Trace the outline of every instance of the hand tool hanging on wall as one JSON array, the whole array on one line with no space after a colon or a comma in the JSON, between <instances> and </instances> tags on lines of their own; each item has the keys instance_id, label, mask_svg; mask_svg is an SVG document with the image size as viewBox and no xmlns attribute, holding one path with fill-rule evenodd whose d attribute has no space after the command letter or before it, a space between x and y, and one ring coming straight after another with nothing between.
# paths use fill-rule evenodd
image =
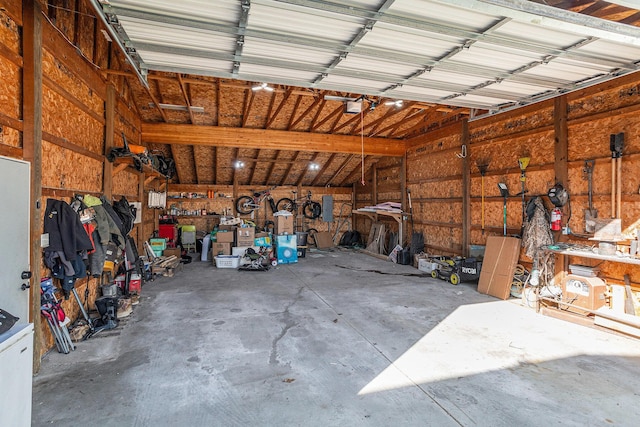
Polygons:
<instances>
[{"instance_id":1,"label":"hand tool hanging on wall","mask_svg":"<svg viewBox=\"0 0 640 427\"><path fill-rule=\"evenodd\" d=\"M526 216L526 208L525 195L526 191L525 188L526 174L525 172L530 162L530 157L522 157L518 159L519 167L521 171L520 179L522 188L520 193L522 198L522 227L524 227Z\"/></svg>"},{"instance_id":2,"label":"hand tool hanging on wall","mask_svg":"<svg viewBox=\"0 0 640 427\"><path fill-rule=\"evenodd\" d=\"M478 169L481 175L481 232L484 236L485 228L485 195L484 182L484 178L488 169L489 163L488 161L482 161L478 160L477 165Z\"/></svg>"},{"instance_id":3,"label":"hand tool hanging on wall","mask_svg":"<svg viewBox=\"0 0 640 427\"><path fill-rule=\"evenodd\" d=\"M624 143L624 133L610 134L610 148L612 155L612 169L611 178L612 182L611 201L611 218L620 218L621 210L621 185L622 181L621 174L621 160Z\"/></svg>"},{"instance_id":4,"label":"hand tool hanging on wall","mask_svg":"<svg viewBox=\"0 0 640 427\"><path fill-rule=\"evenodd\" d=\"M585 160L585 164L583 170L586 175L588 182L588 209L584 209L585 227L585 232L589 233L593 233L595 230L595 223L593 219L597 218L597 210L593 208L593 169L595 164L595 160L591 159L592 160Z\"/></svg>"},{"instance_id":5,"label":"hand tool hanging on wall","mask_svg":"<svg viewBox=\"0 0 640 427\"><path fill-rule=\"evenodd\" d=\"M509 195L508 186L504 183L498 183L498 187L502 196L504 200L503 205L503 235L506 236L507 234L507 199Z\"/></svg>"}]
</instances>

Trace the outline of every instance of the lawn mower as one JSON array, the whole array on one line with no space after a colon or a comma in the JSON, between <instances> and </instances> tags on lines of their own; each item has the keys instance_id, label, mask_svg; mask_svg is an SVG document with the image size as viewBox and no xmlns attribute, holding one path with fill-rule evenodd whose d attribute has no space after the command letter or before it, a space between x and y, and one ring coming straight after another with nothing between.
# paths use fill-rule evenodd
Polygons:
<instances>
[{"instance_id":1,"label":"lawn mower","mask_svg":"<svg viewBox=\"0 0 640 427\"><path fill-rule=\"evenodd\" d=\"M469 282L476 281L479 279L482 263L475 258L469 258L455 257L457 258L440 260L436 259L434 260L440 268L432 270L431 274L433 278L437 278L448 281L455 286L461 282Z\"/></svg>"}]
</instances>

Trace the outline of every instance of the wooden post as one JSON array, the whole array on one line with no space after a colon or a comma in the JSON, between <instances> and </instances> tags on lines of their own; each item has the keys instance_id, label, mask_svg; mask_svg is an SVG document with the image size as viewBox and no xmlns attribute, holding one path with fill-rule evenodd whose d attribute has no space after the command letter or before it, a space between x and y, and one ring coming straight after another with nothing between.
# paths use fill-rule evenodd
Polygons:
<instances>
[{"instance_id":1,"label":"wooden post","mask_svg":"<svg viewBox=\"0 0 640 427\"><path fill-rule=\"evenodd\" d=\"M568 138L567 115L567 105L566 94L554 99L554 103L555 155L554 164L555 178L556 182L566 187L568 179ZM566 257L562 257L556 260L555 267L555 280L558 285L561 279L565 274L567 261Z\"/></svg>"},{"instance_id":2,"label":"wooden post","mask_svg":"<svg viewBox=\"0 0 640 427\"><path fill-rule=\"evenodd\" d=\"M566 187L568 180L568 167L567 163L568 159L568 137L567 114L567 102L566 95L563 95L554 99L554 103L555 153L554 169L556 182Z\"/></svg>"},{"instance_id":3,"label":"wooden post","mask_svg":"<svg viewBox=\"0 0 640 427\"><path fill-rule=\"evenodd\" d=\"M43 352L42 343L40 304L40 282L41 276L40 267L42 260L40 238L42 231L41 211L42 207L42 101L43 85L42 62L42 10L39 2L35 0L29 0L23 2L23 125L23 158L31 163L30 172L30 207L30 269L32 273L30 292L30 320L34 325L34 349L33 370L35 374L40 368L40 358Z\"/></svg>"},{"instance_id":4,"label":"wooden post","mask_svg":"<svg viewBox=\"0 0 640 427\"><path fill-rule=\"evenodd\" d=\"M143 172L139 172L138 177L139 177L138 186L138 201L140 202L141 210L140 215L141 221L137 228L137 235L136 244L139 252L142 253L142 249L144 248L144 242L146 239L144 235L144 223L145 213L147 209L144 194L145 179L145 175Z\"/></svg>"},{"instance_id":5,"label":"wooden post","mask_svg":"<svg viewBox=\"0 0 640 427\"><path fill-rule=\"evenodd\" d=\"M103 193L107 200L112 201L113 177L113 164L106 159L106 157L114 146L115 118L116 93L113 85L109 84L107 87L107 97L105 103L105 132L104 155L105 155L103 173Z\"/></svg>"},{"instance_id":6,"label":"wooden post","mask_svg":"<svg viewBox=\"0 0 640 427\"><path fill-rule=\"evenodd\" d=\"M471 198L470 193L471 183L470 160L470 142L468 121L465 119L462 123L462 145L466 147L466 155L462 160L462 253L464 257L470 256L469 255L471 240Z\"/></svg>"},{"instance_id":7,"label":"wooden post","mask_svg":"<svg viewBox=\"0 0 640 427\"><path fill-rule=\"evenodd\" d=\"M372 176L372 182L371 195L372 205L377 205L378 203L377 190L377 183L378 185L377 178L377 165L375 165L374 167L373 165Z\"/></svg>"}]
</instances>

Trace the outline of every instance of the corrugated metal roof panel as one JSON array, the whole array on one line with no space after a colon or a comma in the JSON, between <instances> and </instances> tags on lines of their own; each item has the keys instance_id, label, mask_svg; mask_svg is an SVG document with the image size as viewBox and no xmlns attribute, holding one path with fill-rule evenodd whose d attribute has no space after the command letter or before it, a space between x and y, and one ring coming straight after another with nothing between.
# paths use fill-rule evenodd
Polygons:
<instances>
[{"instance_id":1,"label":"corrugated metal roof panel","mask_svg":"<svg viewBox=\"0 0 640 427\"><path fill-rule=\"evenodd\" d=\"M541 16L527 10L527 2L518 3L518 9L492 2L453 0L397 0L393 2L357 0L318 1L314 0L253 0L244 4L236 0L189 0L178 2L174 0L112 0L105 7L109 13L116 11L127 39L125 45L135 48L148 69L203 70L201 74L320 88L421 100L437 98L444 103L490 109L505 103L525 104L543 93L555 94L613 76L612 71L632 72L640 60L640 29L627 26L598 26L598 20L586 22L590 17L580 16L580 22L567 15L553 14L554 8L547 7Z\"/></svg>"},{"instance_id":2,"label":"corrugated metal roof panel","mask_svg":"<svg viewBox=\"0 0 640 427\"><path fill-rule=\"evenodd\" d=\"M277 83L294 80L307 80L312 79L318 74L311 72L294 70L268 66L264 65L260 65L243 63L240 67L240 73L243 75L266 76L272 77L277 80L271 80ZM265 79L258 78L253 80L261 81Z\"/></svg>"},{"instance_id":3,"label":"corrugated metal roof panel","mask_svg":"<svg viewBox=\"0 0 640 427\"><path fill-rule=\"evenodd\" d=\"M169 16L184 18L194 18L200 20L214 20L234 24L238 21L241 9L238 0L215 0L215 8L210 0L182 0L178 2L173 0L154 0L152 3L147 0L109 0L108 3L115 8L124 8L146 12L150 12L157 13Z\"/></svg>"},{"instance_id":4,"label":"corrugated metal roof panel","mask_svg":"<svg viewBox=\"0 0 640 427\"><path fill-rule=\"evenodd\" d=\"M400 79L414 72L417 69L413 66L386 61L373 58L364 57L357 55L349 55L345 60L341 61L335 69L336 73L340 70L349 70L365 72L378 73L385 76L385 80L389 82L389 79Z\"/></svg>"},{"instance_id":5,"label":"corrugated metal roof panel","mask_svg":"<svg viewBox=\"0 0 640 427\"><path fill-rule=\"evenodd\" d=\"M235 37L197 29L191 29L168 24L151 23L135 18L121 18L121 23L127 27L127 34L133 43L153 43L165 46L171 46L187 48L194 48L213 51L219 51L223 49L228 52L232 53L235 47Z\"/></svg>"},{"instance_id":6,"label":"corrugated metal roof panel","mask_svg":"<svg viewBox=\"0 0 640 427\"><path fill-rule=\"evenodd\" d=\"M185 67L191 70L198 70L207 71L210 73L204 73L205 75L213 72L226 73L230 71L228 62L203 58L197 58L180 55L151 52L140 52L144 55L145 63L151 67L155 66L159 69L168 70L168 69L177 70Z\"/></svg>"},{"instance_id":7,"label":"corrugated metal roof panel","mask_svg":"<svg viewBox=\"0 0 640 427\"><path fill-rule=\"evenodd\" d=\"M253 29L264 30L284 33L292 35L292 42L295 42L295 36L304 36L341 42L350 41L365 23L364 19L352 18L337 19L335 15L318 13L310 14L303 8L298 7L290 11L288 5L275 3L269 6L254 3L251 7L249 18L249 26Z\"/></svg>"},{"instance_id":8,"label":"corrugated metal roof panel","mask_svg":"<svg viewBox=\"0 0 640 427\"><path fill-rule=\"evenodd\" d=\"M428 20L435 22L442 22L448 25L471 30L480 31L489 27L496 22L496 17L483 13L471 10L439 3L435 1L413 0L396 0L390 8L390 12L410 19L417 18Z\"/></svg>"},{"instance_id":9,"label":"corrugated metal roof panel","mask_svg":"<svg viewBox=\"0 0 640 427\"><path fill-rule=\"evenodd\" d=\"M333 52L315 49L277 42L272 42L254 38L246 37L243 51L243 55L296 61L302 63L307 63L319 65L329 64L335 56Z\"/></svg>"},{"instance_id":10,"label":"corrugated metal roof panel","mask_svg":"<svg viewBox=\"0 0 640 427\"><path fill-rule=\"evenodd\" d=\"M499 28L492 34L510 39L521 40L525 42L542 46L560 49L571 46L584 40L586 36L543 28L539 26L527 23L514 21L512 20Z\"/></svg>"}]
</instances>

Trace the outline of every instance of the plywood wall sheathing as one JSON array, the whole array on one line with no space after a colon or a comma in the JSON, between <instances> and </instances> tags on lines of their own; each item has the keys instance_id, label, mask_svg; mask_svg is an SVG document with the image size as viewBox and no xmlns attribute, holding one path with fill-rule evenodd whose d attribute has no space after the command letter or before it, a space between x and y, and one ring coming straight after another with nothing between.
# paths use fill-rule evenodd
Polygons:
<instances>
[{"instance_id":1,"label":"plywood wall sheathing","mask_svg":"<svg viewBox=\"0 0 640 427\"><path fill-rule=\"evenodd\" d=\"M119 198L119 196L125 196L129 202L138 201L138 178L139 172L138 172L130 168L113 176L113 188L112 192L115 198ZM147 203L146 199L143 203Z\"/></svg>"}]
</instances>

